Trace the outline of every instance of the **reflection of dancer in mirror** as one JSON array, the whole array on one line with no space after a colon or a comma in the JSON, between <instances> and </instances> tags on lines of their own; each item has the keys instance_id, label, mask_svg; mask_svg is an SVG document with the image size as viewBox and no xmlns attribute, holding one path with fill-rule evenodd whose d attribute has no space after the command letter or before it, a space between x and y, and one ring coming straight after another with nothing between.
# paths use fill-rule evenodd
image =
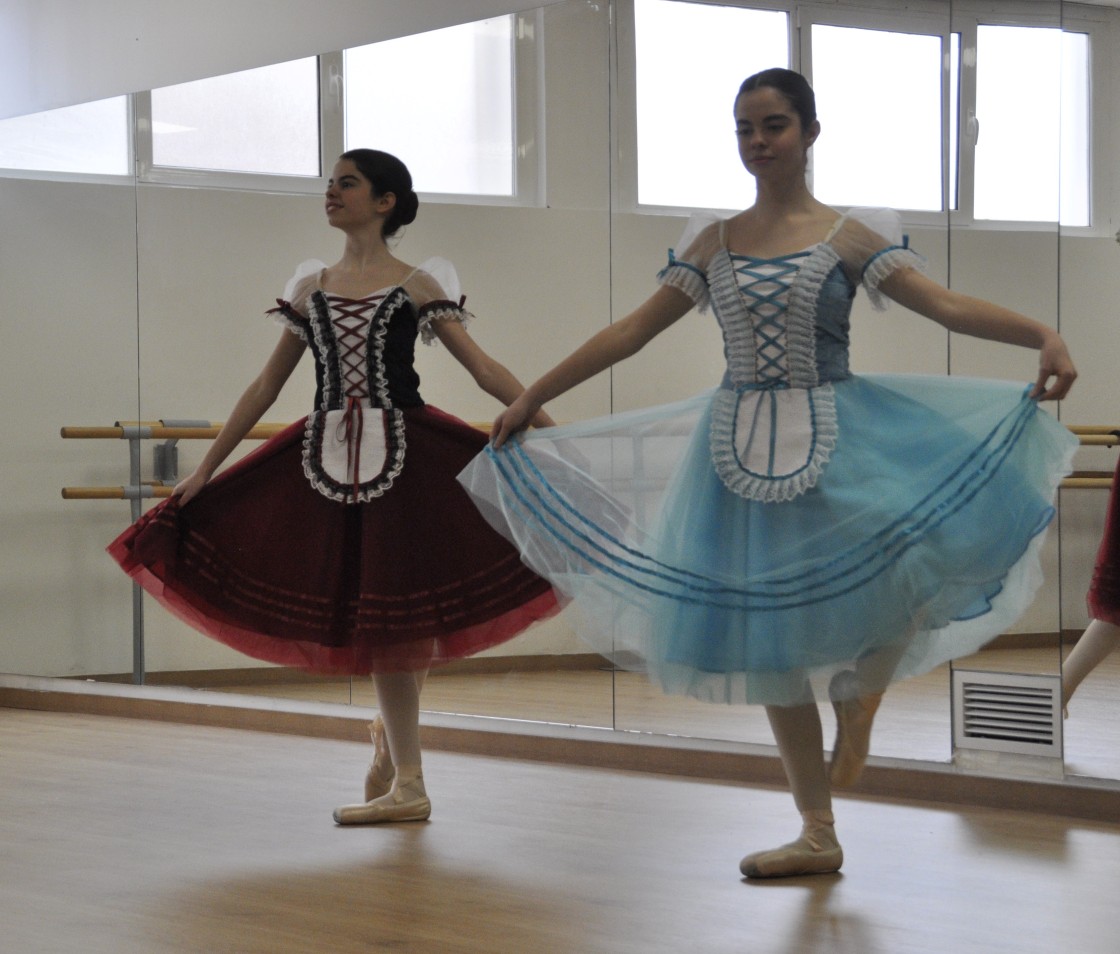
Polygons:
<instances>
[{"instance_id":1,"label":"reflection of dancer in mirror","mask_svg":"<svg viewBox=\"0 0 1120 954\"><path fill-rule=\"evenodd\" d=\"M1072 696L1082 681L1120 645L1120 489L1120 462L1118 462L1111 487L1104 530L1098 550L1093 576L1087 596L1087 603L1091 621L1063 662L1062 667L1062 686L1063 704L1067 707Z\"/></svg>"},{"instance_id":2,"label":"reflection of dancer in mirror","mask_svg":"<svg viewBox=\"0 0 1120 954\"><path fill-rule=\"evenodd\" d=\"M898 216L885 211L838 213L813 198L806 184L807 153L819 133L812 90L799 74L778 68L746 80L733 103L740 157L758 185L755 205L725 220L693 221L661 276L662 287L632 314L604 329L526 390L494 423L491 446L460 477L489 516L518 543L527 562L582 606L588 640L603 632L620 660L638 655L663 689L717 702L765 703L804 829L793 843L744 857L740 869L751 878L836 871L843 861L832 814L831 789L856 782L866 758L873 716L887 684L979 648L1016 619L1038 585L1041 534L1053 515L1052 497L1077 443L1036 401L1063 397L1076 375L1062 338L1044 325L995 305L947 290L922 275L920 259L897 234ZM723 332L727 368L721 387L682 402L542 431L511 440L545 402L637 351L696 306L713 309ZM885 295L957 332L1040 350L1035 385L930 376L854 376L848 370L848 321L852 298L861 283L877 305ZM817 699L823 695L835 706L839 733L826 769ZM588 466L568 465L560 443L580 451Z\"/></svg>"},{"instance_id":3,"label":"reflection of dancer in mirror","mask_svg":"<svg viewBox=\"0 0 1120 954\"><path fill-rule=\"evenodd\" d=\"M429 665L466 656L506 640L557 609L550 585L525 567L515 549L484 522L454 477L487 442L482 432L422 402L413 362L415 340L441 341L483 389L506 404L523 390L516 378L478 346L463 328L467 319L453 267L436 258L415 269L394 256L385 241L415 218L418 204L407 167L388 153L362 149L343 154L326 189L326 221L346 234L344 256L330 268L313 261L300 267L273 313L284 327L279 343L257 378L244 393L197 469L175 488L175 496L148 512L108 548L124 569L172 611L201 631L254 657L318 672L373 676L379 708L364 802L334 812L340 825L424 819L431 813L421 771L419 695ZM274 401L308 346L315 359L317 387L314 411L214 479L214 472ZM533 422L552 424L542 411Z\"/></svg>"}]
</instances>

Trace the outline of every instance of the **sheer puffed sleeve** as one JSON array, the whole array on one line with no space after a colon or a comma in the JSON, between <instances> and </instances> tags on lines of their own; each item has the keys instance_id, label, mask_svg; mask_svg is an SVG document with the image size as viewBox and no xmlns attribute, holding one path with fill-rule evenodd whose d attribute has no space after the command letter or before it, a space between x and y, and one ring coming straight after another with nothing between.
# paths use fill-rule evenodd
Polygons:
<instances>
[{"instance_id":1,"label":"sheer puffed sleeve","mask_svg":"<svg viewBox=\"0 0 1120 954\"><path fill-rule=\"evenodd\" d=\"M304 340L308 340L308 328L309 300L312 293L318 289L320 273L327 267L323 262L316 260L308 260L301 263L286 284L282 298L277 299L277 307L269 310L269 314L279 323Z\"/></svg>"},{"instance_id":2,"label":"sheer puffed sleeve","mask_svg":"<svg viewBox=\"0 0 1120 954\"><path fill-rule=\"evenodd\" d=\"M880 284L893 273L905 267L924 271L926 262L924 258L909 248L908 237L902 232L901 219L897 212L887 209L852 209L842 220L829 240L850 274L862 283L873 306L878 310L885 310L889 300L879 289Z\"/></svg>"},{"instance_id":3,"label":"sheer puffed sleeve","mask_svg":"<svg viewBox=\"0 0 1120 954\"><path fill-rule=\"evenodd\" d=\"M691 216L680 239L674 248L670 249L668 264L657 274L660 284L678 289L688 296L701 311L707 310L710 299L707 277L708 265L721 244L719 218L712 213L696 213Z\"/></svg>"},{"instance_id":4,"label":"sheer puffed sleeve","mask_svg":"<svg viewBox=\"0 0 1120 954\"><path fill-rule=\"evenodd\" d=\"M427 345L435 344L436 339L432 322L452 319L466 326L474 316L464 308L465 298L461 293L459 278L453 265L443 258L431 258L418 267L403 285L417 306L420 338Z\"/></svg>"}]
</instances>

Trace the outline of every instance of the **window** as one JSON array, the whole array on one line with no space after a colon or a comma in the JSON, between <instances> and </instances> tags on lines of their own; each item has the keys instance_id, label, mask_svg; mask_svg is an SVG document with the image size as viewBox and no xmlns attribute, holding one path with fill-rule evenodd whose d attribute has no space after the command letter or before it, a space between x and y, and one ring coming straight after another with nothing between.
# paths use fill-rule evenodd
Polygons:
<instances>
[{"instance_id":1,"label":"window","mask_svg":"<svg viewBox=\"0 0 1120 954\"><path fill-rule=\"evenodd\" d=\"M735 90L746 77L763 68L789 65L789 16L783 11L684 3L673 0L634 0L637 164L637 201L643 205L726 208L739 208L753 201L753 180L745 175L737 155L733 106Z\"/></svg>"},{"instance_id":2,"label":"window","mask_svg":"<svg viewBox=\"0 0 1120 954\"><path fill-rule=\"evenodd\" d=\"M952 211L959 222L1034 222L1091 225L1090 102L1091 33L1062 31L1018 4L985 3L968 17L957 7L953 22L921 5L900 5L888 12L845 4L728 1L722 5L686 0L633 0L634 101L637 118L633 206L738 209L752 201L753 185L742 169L727 129L732 93L744 76L761 68L791 64L788 51L797 40L793 64L813 80L823 131L812 152L810 175L815 195L832 205L886 205L918 216Z\"/></svg>"},{"instance_id":3,"label":"window","mask_svg":"<svg viewBox=\"0 0 1120 954\"><path fill-rule=\"evenodd\" d=\"M313 57L159 89L151 91L151 164L155 167L293 176L320 176L318 60Z\"/></svg>"},{"instance_id":4,"label":"window","mask_svg":"<svg viewBox=\"0 0 1120 954\"><path fill-rule=\"evenodd\" d=\"M516 194L513 16L504 16L346 50L344 54L345 91L345 148L372 147L395 153L409 166L417 192L509 196Z\"/></svg>"},{"instance_id":5,"label":"window","mask_svg":"<svg viewBox=\"0 0 1120 954\"><path fill-rule=\"evenodd\" d=\"M1088 226L1088 108L1087 35L1062 33L1061 29L979 25L976 39L975 178L974 218L981 220L1031 221L1055 222L1061 217L1064 224Z\"/></svg>"},{"instance_id":6,"label":"window","mask_svg":"<svg viewBox=\"0 0 1120 954\"><path fill-rule=\"evenodd\" d=\"M33 173L132 176L131 141L134 137L141 181L297 192L320 191L325 167L350 146L371 146L398 153L412 169L417 190L451 201L484 198L502 203L535 201L539 190L538 63L535 53L537 13L499 17L376 44L162 88L112 100L0 122L0 168Z\"/></svg>"},{"instance_id":7,"label":"window","mask_svg":"<svg viewBox=\"0 0 1120 954\"><path fill-rule=\"evenodd\" d=\"M0 168L4 169L89 175L126 176L131 174L128 99L123 96L110 99L0 120Z\"/></svg>"},{"instance_id":8,"label":"window","mask_svg":"<svg viewBox=\"0 0 1120 954\"><path fill-rule=\"evenodd\" d=\"M936 212L943 209L942 94L944 37L934 34L904 33L816 24L812 24L812 76L819 114L823 121L822 134L813 148L813 191L819 200L832 205L876 206Z\"/></svg>"}]
</instances>

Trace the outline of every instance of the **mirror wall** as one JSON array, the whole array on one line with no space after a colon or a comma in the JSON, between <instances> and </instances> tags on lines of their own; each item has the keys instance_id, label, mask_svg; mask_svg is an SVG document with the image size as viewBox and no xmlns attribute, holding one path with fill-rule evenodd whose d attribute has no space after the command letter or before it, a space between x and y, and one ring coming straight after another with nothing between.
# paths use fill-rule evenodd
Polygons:
<instances>
[{"instance_id":1,"label":"mirror wall","mask_svg":"<svg viewBox=\"0 0 1120 954\"><path fill-rule=\"evenodd\" d=\"M975 227L964 216L952 215L948 232L948 284L956 290L997 302L1065 331L1059 300L1059 228L1057 223L1026 222L1016 228ZM1004 634L978 654L953 661L949 670L971 683L985 685L1000 679L1002 674L1048 677L1056 692L1061 670L1061 520L1058 516L1047 535L1042 555L1044 581L1034 602L1010 633ZM1031 380L1038 374L1036 353L978 340L949 336L949 363L952 374ZM983 85L994 80L977 68L986 51L975 47L991 40L983 37L984 21L977 26L975 12L983 6L962 0L953 4L954 29L961 32L961 91L976 91L978 105L982 101ZM962 122L961 165L975 184L981 180L984 151L996 120L982 114L975 123ZM1018 756L965 748L957 752L957 764L998 768L1007 765L1022 771ZM1045 32L1061 29L1061 4L1055 1L1031 4L1032 26ZM1035 770L1060 772L1060 762L1039 759ZM980 185L975 185L972 196L961 195L962 203L979 203Z\"/></svg>"},{"instance_id":2,"label":"mirror wall","mask_svg":"<svg viewBox=\"0 0 1120 954\"><path fill-rule=\"evenodd\" d=\"M1077 388L1063 404L1064 421L1115 430L1120 421L1115 391L1116 339L1108 332L1109 304L1117 290L1117 256L1115 163L1116 131L1102 116L1102 109L1117 96L1117 3L1110 0L1096 5L1062 3L1063 31L1077 38L1094 29L1109 42L1093 43L1093 55L1097 57L1096 88L1092 101L1092 126L1095 138L1090 172L1094 183L1094 229L1088 230L1063 226L1059 244L1058 271L1058 303L1062 332L1077 360L1080 376ZM1085 595L1091 580L1095 555L1104 527L1109 494L1101 478L1112 475L1117 463L1117 444L1083 446L1075 462L1076 471L1089 479L1061 492L1061 583L1060 602L1065 658L1089 621ZM1120 680L1120 655L1113 653L1086 678L1068 704L1069 716L1064 722L1064 762L1068 775L1120 779L1120 742L1115 731L1114 703Z\"/></svg>"},{"instance_id":3,"label":"mirror wall","mask_svg":"<svg viewBox=\"0 0 1120 954\"><path fill-rule=\"evenodd\" d=\"M127 478L127 444L113 440L61 441L58 427L156 419L222 420L272 347L277 331L263 316L295 265L306 258L334 259L340 240L323 222L320 196L140 184L87 184L0 178L5 326L18 336L19 348L4 349L2 382L12 412L3 426L9 447L2 515L5 642L0 647L0 672L116 678L132 670L131 586L100 551L130 519L126 502L59 500L60 486L120 485ZM439 254L456 263L476 319L473 336L523 379L532 379L600 327L642 301L682 228L683 216L635 211L630 198L631 139L626 132L629 3L563 0L531 13L523 23L541 37L543 90L537 134L542 202L521 206L426 203L398 250L412 262ZM613 672L578 644L562 616L494 652L430 677L422 703L432 710L764 743L772 741L762 709L710 706L656 694L639 675ZM1111 349L1098 335L1116 245L1107 237L1043 226L992 231L949 216L925 216L907 230L935 279L1061 325L1083 377L1061 414L1068 423L1108 424ZM1045 584L1027 617L991 651L958 663L963 668L1058 674L1061 632L1078 633L1086 621L1083 599L1107 494L1100 490L1066 490L1044 554ZM633 360L579 388L550 409L559 420L571 420L671 399L711 386L722 372L722 350L714 321L702 315L679 323ZM311 679L251 662L198 636L148 601L144 621L148 681L373 705L366 682ZM878 315L861 302L853 319L854 369L1034 378L1034 353L951 339L933 324L896 308ZM944 762L952 758L949 667L889 692L872 749L874 755ZM1104 668L1081 693L1066 729L1069 771L1120 779L1120 765L1107 758L1109 674ZM471 421L488 421L496 409L446 353L425 349L419 358L425 399ZM287 422L305 414L313 386L309 361L290 383L268 419ZM965 4L929 1L929 15L948 35ZM1111 470L1115 451L1094 447L1077 466ZM1064 6L1056 1L1018 5L1059 25ZM1111 11L1064 4L1067 24L1087 15L1111 24ZM199 460L202 444L178 443L180 472Z\"/></svg>"}]
</instances>

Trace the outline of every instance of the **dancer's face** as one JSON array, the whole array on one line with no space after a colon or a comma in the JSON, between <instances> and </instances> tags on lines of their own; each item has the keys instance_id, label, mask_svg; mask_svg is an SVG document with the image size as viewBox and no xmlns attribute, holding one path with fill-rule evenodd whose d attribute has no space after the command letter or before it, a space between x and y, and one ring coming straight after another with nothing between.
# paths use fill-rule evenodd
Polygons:
<instances>
[{"instance_id":1,"label":"dancer's face","mask_svg":"<svg viewBox=\"0 0 1120 954\"><path fill-rule=\"evenodd\" d=\"M819 124L815 120L808 129L803 129L799 115L790 102L781 92L771 87L761 87L740 95L735 105L735 118L740 157L748 171L757 178L782 177L794 172L803 174L806 166L808 150L819 134Z\"/></svg>"},{"instance_id":2,"label":"dancer's face","mask_svg":"<svg viewBox=\"0 0 1120 954\"><path fill-rule=\"evenodd\" d=\"M328 221L332 226L342 228L362 226L384 217L392 207L393 198L391 193L375 197L373 185L361 172L352 160L340 159L335 165L325 193L325 210Z\"/></svg>"}]
</instances>

